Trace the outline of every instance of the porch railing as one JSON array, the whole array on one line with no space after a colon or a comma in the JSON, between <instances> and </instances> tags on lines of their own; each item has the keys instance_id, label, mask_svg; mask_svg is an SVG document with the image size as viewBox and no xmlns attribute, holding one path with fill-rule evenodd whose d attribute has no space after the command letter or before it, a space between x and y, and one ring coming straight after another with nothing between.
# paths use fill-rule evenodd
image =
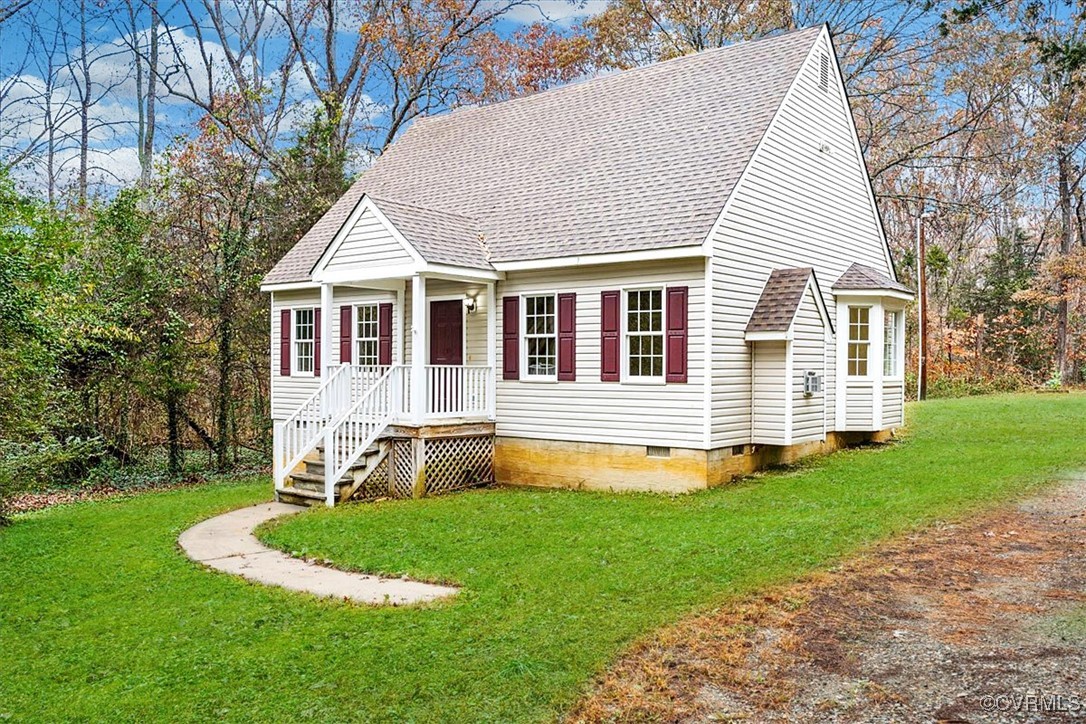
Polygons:
<instances>
[{"instance_id":1,"label":"porch railing","mask_svg":"<svg viewBox=\"0 0 1086 724\"><path fill-rule=\"evenodd\" d=\"M345 365L330 369L321 385L299 408L284 420L275 425L273 437L273 471L276 488L282 488L286 477L320 441L324 429L329 422L347 410L351 403L351 370Z\"/></svg>"},{"instance_id":2,"label":"porch railing","mask_svg":"<svg viewBox=\"0 0 1086 724\"><path fill-rule=\"evenodd\" d=\"M346 469L361 450L357 448L374 434L374 426L382 427L393 421L409 422L419 420L414 414L412 368L407 365L381 366L344 365L326 368L325 379L316 392L285 420L275 424L274 435L273 467L276 488L281 490L287 477L322 440L326 443L326 454L333 463L326 468L330 472ZM465 418L492 418L494 414L494 369L488 366L424 365L423 421ZM334 449L327 450L330 441Z\"/></svg>"},{"instance_id":3,"label":"porch railing","mask_svg":"<svg viewBox=\"0 0 1086 724\"><path fill-rule=\"evenodd\" d=\"M427 404L426 416L436 418L450 418L488 416L491 408L490 404L492 368L487 366L427 365L425 369L427 380L425 398Z\"/></svg>"}]
</instances>

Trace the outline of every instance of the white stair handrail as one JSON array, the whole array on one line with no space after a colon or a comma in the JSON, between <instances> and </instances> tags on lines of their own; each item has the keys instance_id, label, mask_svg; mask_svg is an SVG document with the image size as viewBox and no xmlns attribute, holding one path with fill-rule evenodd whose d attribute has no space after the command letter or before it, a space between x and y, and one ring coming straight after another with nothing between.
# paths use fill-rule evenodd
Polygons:
<instances>
[{"instance_id":1,"label":"white stair handrail","mask_svg":"<svg viewBox=\"0 0 1086 724\"><path fill-rule=\"evenodd\" d=\"M359 399L344 413L324 429L324 464L326 501L328 505L334 505L334 486L392 421L395 414L394 398L400 372L400 367L391 367L369 386Z\"/></svg>"},{"instance_id":2,"label":"white stair handrail","mask_svg":"<svg viewBox=\"0 0 1086 724\"><path fill-rule=\"evenodd\" d=\"M281 489L287 476L320 441L325 426L350 404L350 385L350 365L341 365L328 368L329 374L315 392L283 421L276 424L274 432L273 471L276 489Z\"/></svg>"}]
</instances>

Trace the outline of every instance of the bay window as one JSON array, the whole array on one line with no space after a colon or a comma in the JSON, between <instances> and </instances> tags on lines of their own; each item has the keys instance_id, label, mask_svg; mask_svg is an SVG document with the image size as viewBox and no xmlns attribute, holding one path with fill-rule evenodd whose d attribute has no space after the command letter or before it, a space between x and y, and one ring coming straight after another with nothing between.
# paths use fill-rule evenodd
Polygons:
<instances>
[{"instance_id":1,"label":"bay window","mask_svg":"<svg viewBox=\"0 0 1086 724\"><path fill-rule=\"evenodd\" d=\"M900 346L900 325L901 311L886 311L884 321L884 345L883 372L885 377L898 377L900 373L898 357Z\"/></svg>"},{"instance_id":2,"label":"bay window","mask_svg":"<svg viewBox=\"0 0 1086 724\"><path fill-rule=\"evenodd\" d=\"M848 336L848 346L847 369L848 376L855 377L866 377L868 373L868 366L870 342L870 307L856 306L851 306L847 308L849 313Z\"/></svg>"}]
</instances>

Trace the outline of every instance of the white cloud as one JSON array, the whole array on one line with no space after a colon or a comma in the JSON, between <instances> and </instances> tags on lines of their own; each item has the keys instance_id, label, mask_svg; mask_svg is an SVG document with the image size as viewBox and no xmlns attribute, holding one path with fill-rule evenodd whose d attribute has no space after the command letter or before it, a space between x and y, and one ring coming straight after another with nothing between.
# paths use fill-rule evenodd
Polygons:
<instances>
[{"instance_id":1,"label":"white cloud","mask_svg":"<svg viewBox=\"0 0 1086 724\"><path fill-rule=\"evenodd\" d=\"M582 2L566 2L562 0L537 0L539 1L516 6L503 16L510 21L526 24L530 24L538 22L552 22L556 24L566 26L571 25L578 20L601 13L606 8L607 0L586 0Z\"/></svg>"}]
</instances>

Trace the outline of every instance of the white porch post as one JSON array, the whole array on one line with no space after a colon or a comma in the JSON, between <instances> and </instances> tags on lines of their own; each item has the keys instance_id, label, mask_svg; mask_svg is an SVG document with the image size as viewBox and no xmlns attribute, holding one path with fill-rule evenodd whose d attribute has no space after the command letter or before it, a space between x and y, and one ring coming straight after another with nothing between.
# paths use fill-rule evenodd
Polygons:
<instances>
[{"instance_id":1,"label":"white porch post","mask_svg":"<svg viewBox=\"0 0 1086 724\"><path fill-rule=\"evenodd\" d=\"M333 289L332 284L321 284L321 334L320 353L322 369L316 371L323 380L326 371L332 364L332 318L334 313L333 302Z\"/></svg>"},{"instance_id":2,"label":"white porch post","mask_svg":"<svg viewBox=\"0 0 1086 724\"><path fill-rule=\"evenodd\" d=\"M324 282L321 286L321 339L320 346L321 368L318 372L321 378L325 378L326 372L332 365L332 320L334 311L333 304L333 285ZM332 427L330 424L326 424L324 430L324 488L326 505L330 507L334 506L335 499ZM335 404L330 398L332 394L325 394L325 403L328 407L325 412L330 422L334 416Z\"/></svg>"},{"instance_id":3,"label":"white porch post","mask_svg":"<svg viewBox=\"0 0 1086 724\"><path fill-rule=\"evenodd\" d=\"M496 354L497 332L497 319L498 301L496 297L496 283L490 280L487 284L486 297L487 311L487 364L489 368L487 382L488 417L492 421L496 419Z\"/></svg>"},{"instance_id":4,"label":"white porch post","mask_svg":"<svg viewBox=\"0 0 1086 724\"><path fill-rule=\"evenodd\" d=\"M411 406L413 422L421 425L425 418L426 408L426 392L425 363L428 348L426 322L426 279L420 274L415 274L412 278L411 355Z\"/></svg>"}]
</instances>

